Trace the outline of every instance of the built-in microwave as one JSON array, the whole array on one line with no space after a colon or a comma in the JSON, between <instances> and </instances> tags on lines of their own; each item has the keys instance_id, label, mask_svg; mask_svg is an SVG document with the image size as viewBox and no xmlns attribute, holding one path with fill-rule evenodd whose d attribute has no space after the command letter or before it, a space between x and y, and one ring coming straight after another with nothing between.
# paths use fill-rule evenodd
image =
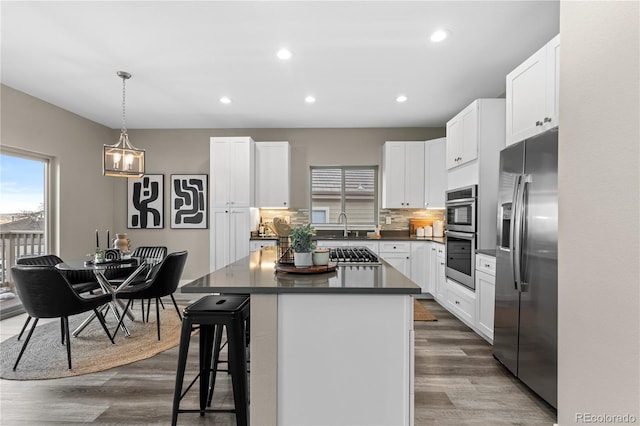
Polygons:
<instances>
[{"instance_id":1,"label":"built-in microwave","mask_svg":"<svg viewBox=\"0 0 640 426\"><path fill-rule=\"evenodd\" d=\"M445 226L446 230L472 233L476 233L476 215L477 193L477 185L473 185L467 187L446 191L446 200L445 205L446 213L445 217L446 221Z\"/></svg>"}]
</instances>

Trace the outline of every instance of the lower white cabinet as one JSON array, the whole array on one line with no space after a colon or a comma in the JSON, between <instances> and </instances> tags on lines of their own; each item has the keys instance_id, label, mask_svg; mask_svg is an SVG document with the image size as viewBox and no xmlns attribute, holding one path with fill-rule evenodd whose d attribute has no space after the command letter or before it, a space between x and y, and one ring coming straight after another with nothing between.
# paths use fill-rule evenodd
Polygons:
<instances>
[{"instance_id":1,"label":"lower white cabinet","mask_svg":"<svg viewBox=\"0 0 640 426\"><path fill-rule=\"evenodd\" d=\"M430 277L429 271L431 266L432 243L424 241L412 241L410 244L410 279L420 286L423 294L428 293L433 294L432 283L429 279Z\"/></svg>"},{"instance_id":2,"label":"lower white cabinet","mask_svg":"<svg viewBox=\"0 0 640 426\"><path fill-rule=\"evenodd\" d=\"M476 273L475 277L476 293L476 309L477 313L475 327L476 331L489 342L493 343L494 321L495 289L495 258L490 256L480 255L476 255Z\"/></svg>"},{"instance_id":3,"label":"lower white cabinet","mask_svg":"<svg viewBox=\"0 0 640 426\"><path fill-rule=\"evenodd\" d=\"M250 240L250 252L254 252L262 249L269 246L273 246L277 245L277 241L275 240Z\"/></svg>"},{"instance_id":4,"label":"lower white cabinet","mask_svg":"<svg viewBox=\"0 0 640 426\"><path fill-rule=\"evenodd\" d=\"M410 242L404 241L380 241L379 256L406 276L411 278L411 255Z\"/></svg>"},{"instance_id":5,"label":"lower white cabinet","mask_svg":"<svg viewBox=\"0 0 640 426\"><path fill-rule=\"evenodd\" d=\"M210 247L210 270L214 271L249 255L249 249L250 245L247 236L250 232L250 217L249 208L213 208L211 212Z\"/></svg>"},{"instance_id":6,"label":"lower white cabinet","mask_svg":"<svg viewBox=\"0 0 640 426\"><path fill-rule=\"evenodd\" d=\"M447 289L446 300L447 309L468 325L474 329L476 313L475 305L476 301L476 294L472 291L452 280L447 280L446 285Z\"/></svg>"},{"instance_id":7,"label":"lower white cabinet","mask_svg":"<svg viewBox=\"0 0 640 426\"><path fill-rule=\"evenodd\" d=\"M446 283L446 275L445 252L445 246L441 244L436 244L435 251L436 251L435 264L435 299L442 305L446 305L445 300L447 292Z\"/></svg>"}]
</instances>

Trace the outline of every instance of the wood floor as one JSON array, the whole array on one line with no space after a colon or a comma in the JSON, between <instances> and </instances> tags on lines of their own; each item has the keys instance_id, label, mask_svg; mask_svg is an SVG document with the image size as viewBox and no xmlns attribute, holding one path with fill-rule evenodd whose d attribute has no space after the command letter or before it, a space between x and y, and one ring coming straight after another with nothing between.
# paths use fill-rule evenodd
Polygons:
<instances>
[{"instance_id":1,"label":"wood floor","mask_svg":"<svg viewBox=\"0 0 640 426\"><path fill-rule=\"evenodd\" d=\"M435 322L415 322L415 425L553 425L556 413L513 377L492 357L490 345L432 300L423 300L424 305L439 319ZM173 392L178 349L175 348L143 361L99 373L69 378L38 381L16 381L0 380L0 425L61 425L84 424L107 425L166 425L170 423ZM235 415L220 413L201 417L197 414L179 414L179 425L235 425ZM214 406L229 408L233 406L229 378L222 374L217 382ZM18 333L24 320L24 315L0 321L0 338L4 339ZM197 365L197 346L190 350L190 366ZM192 392L192 398L183 400L183 408L195 403L196 392ZM196 376L192 369L188 377ZM254 424L259 424L259 419L252 419Z\"/></svg>"}]
</instances>

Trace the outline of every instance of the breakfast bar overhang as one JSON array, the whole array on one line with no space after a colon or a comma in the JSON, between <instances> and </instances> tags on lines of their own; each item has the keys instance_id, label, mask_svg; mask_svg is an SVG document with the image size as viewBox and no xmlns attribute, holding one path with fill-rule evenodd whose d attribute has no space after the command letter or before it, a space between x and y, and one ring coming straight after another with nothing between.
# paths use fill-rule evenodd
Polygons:
<instances>
[{"instance_id":1,"label":"breakfast bar overhang","mask_svg":"<svg viewBox=\"0 0 640 426\"><path fill-rule=\"evenodd\" d=\"M411 295L420 293L420 288L415 283L384 261L374 266L339 266L332 272L311 275L284 273L275 273L276 248L268 247L225 267L192 281L180 289L185 293L251 294L250 377L250 423L254 425L413 425L414 360L413 303Z\"/></svg>"}]
</instances>

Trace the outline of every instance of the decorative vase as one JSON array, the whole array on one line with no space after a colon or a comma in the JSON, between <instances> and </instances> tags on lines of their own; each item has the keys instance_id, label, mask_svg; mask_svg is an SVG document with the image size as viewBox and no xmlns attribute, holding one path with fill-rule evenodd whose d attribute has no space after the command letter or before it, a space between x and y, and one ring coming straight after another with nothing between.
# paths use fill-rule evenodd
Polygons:
<instances>
[{"instance_id":1,"label":"decorative vase","mask_svg":"<svg viewBox=\"0 0 640 426\"><path fill-rule=\"evenodd\" d=\"M94 263L103 263L104 261L104 252L102 251L96 251L96 252L94 255Z\"/></svg>"},{"instance_id":2,"label":"decorative vase","mask_svg":"<svg viewBox=\"0 0 640 426\"><path fill-rule=\"evenodd\" d=\"M116 234L116 239L114 239L113 243L113 247L116 249L120 250L122 252L131 250L130 249L130 241L127 237L127 233L124 233L120 234Z\"/></svg>"},{"instance_id":3,"label":"decorative vase","mask_svg":"<svg viewBox=\"0 0 640 426\"><path fill-rule=\"evenodd\" d=\"M296 268L305 268L309 267L313 265L312 257L312 253L311 252L301 253L296 253L298 252L294 253L294 264Z\"/></svg>"}]
</instances>

